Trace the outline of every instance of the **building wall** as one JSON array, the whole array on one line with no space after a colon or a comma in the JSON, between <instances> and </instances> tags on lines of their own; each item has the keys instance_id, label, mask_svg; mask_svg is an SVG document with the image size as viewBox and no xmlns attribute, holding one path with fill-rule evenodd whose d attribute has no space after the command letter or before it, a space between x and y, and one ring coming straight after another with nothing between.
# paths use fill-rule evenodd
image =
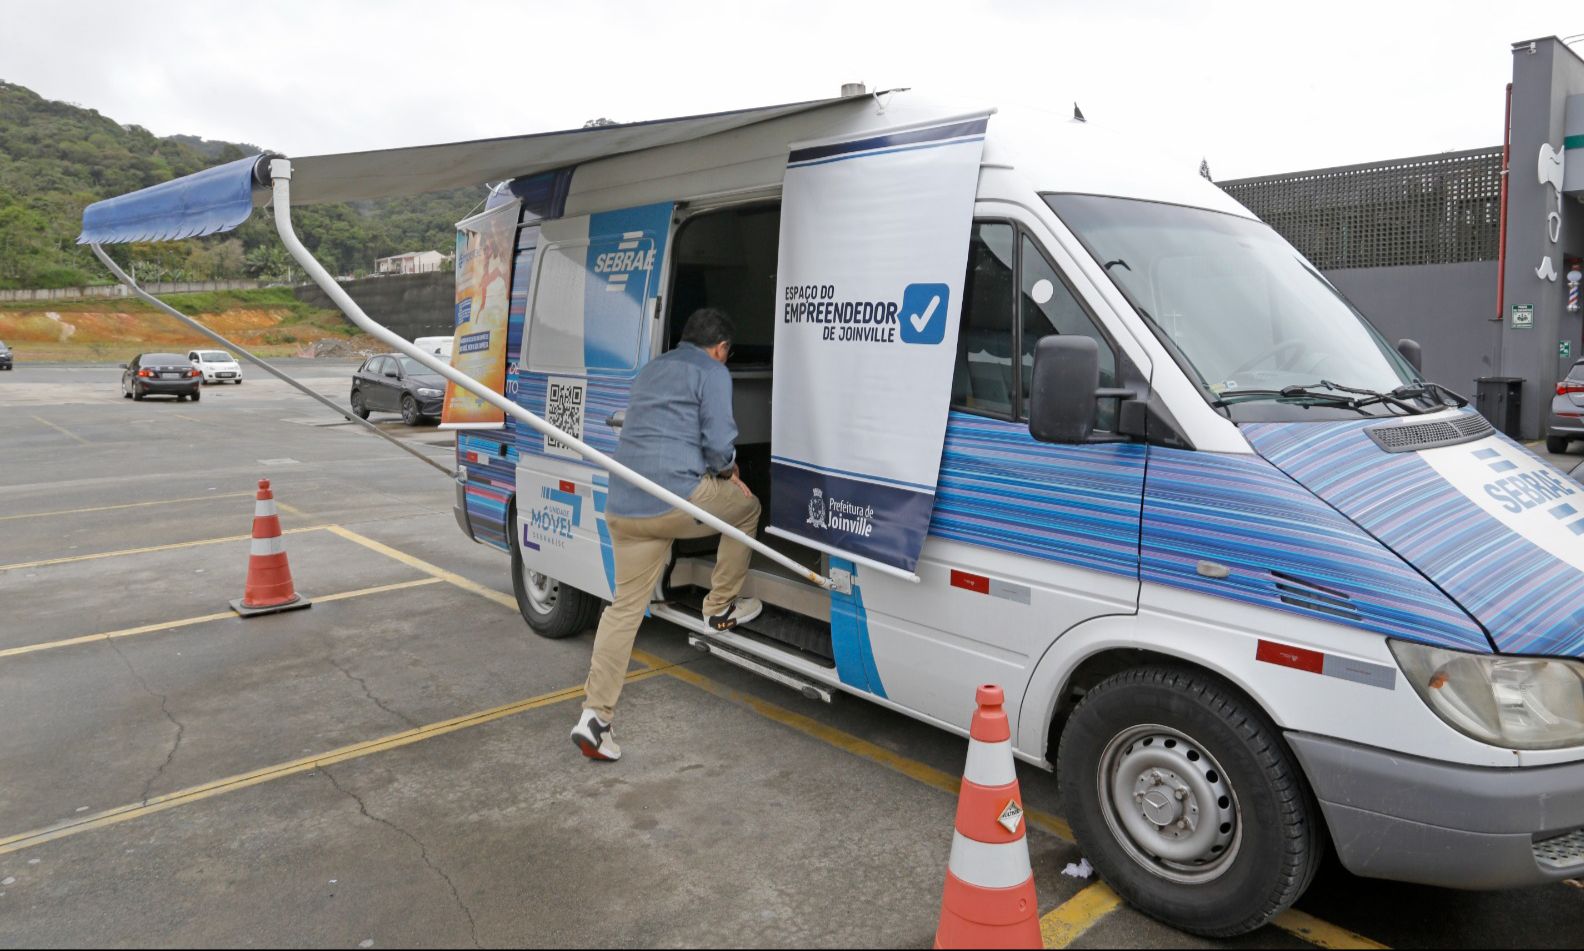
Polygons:
<instances>
[{"instance_id":1,"label":"building wall","mask_svg":"<svg viewBox=\"0 0 1584 951\"><path fill-rule=\"evenodd\" d=\"M1446 264L1330 270L1323 273L1394 346L1402 337L1416 340L1422 347L1425 376L1474 400L1478 377L1496 375L1495 349L1501 327L1490 318L1495 309L1497 264L1494 260Z\"/></svg>"},{"instance_id":2,"label":"building wall","mask_svg":"<svg viewBox=\"0 0 1584 951\"><path fill-rule=\"evenodd\" d=\"M419 274L386 276L338 282L370 317L408 339L419 336L452 335L454 328L455 300L455 280L452 271L443 270ZM335 304L314 285L306 285L295 288L297 298L318 307L337 309Z\"/></svg>"},{"instance_id":3,"label":"building wall","mask_svg":"<svg viewBox=\"0 0 1584 951\"><path fill-rule=\"evenodd\" d=\"M1537 170L1542 142L1561 152L1564 142L1566 96L1584 93L1584 60L1554 37L1513 45L1513 81L1504 318L1499 355L1503 375L1524 377L1524 437L1542 436L1554 384L1584 347L1584 321L1566 311L1565 263L1568 258L1584 256L1584 207L1577 198L1564 197L1558 207L1558 194L1551 186L1541 184ZM1534 305L1533 329L1518 329L1512 322L1512 305ZM1546 219L1553 211L1560 215L1559 240L1551 242ZM1536 273L1547 257L1559 276L1554 282ZM1563 341L1571 345L1572 358L1562 358L1559 353Z\"/></svg>"}]
</instances>

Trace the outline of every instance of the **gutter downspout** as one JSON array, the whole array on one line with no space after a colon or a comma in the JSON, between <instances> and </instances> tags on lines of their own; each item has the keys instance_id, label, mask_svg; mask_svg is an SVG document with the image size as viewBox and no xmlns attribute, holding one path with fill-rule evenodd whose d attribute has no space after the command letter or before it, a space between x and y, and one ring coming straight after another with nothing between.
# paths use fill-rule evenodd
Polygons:
<instances>
[{"instance_id":1,"label":"gutter downspout","mask_svg":"<svg viewBox=\"0 0 1584 951\"><path fill-rule=\"evenodd\" d=\"M441 361L369 318L299 240L291 223L290 190L292 167L288 159L273 159L269 167L277 232L286 248L318 286L338 305L353 323L388 346L408 356L539 433L574 448L584 459L603 467L611 473L729 537L740 542L824 589L834 590L834 583L713 515L536 416L496 391Z\"/></svg>"},{"instance_id":2,"label":"gutter downspout","mask_svg":"<svg viewBox=\"0 0 1584 951\"><path fill-rule=\"evenodd\" d=\"M361 426L440 471L451 479L455 473L418 450L385 432L366 420L360 418L335 402L295 380L268 362L215 332L146 291L121 269L98 243L88 245L105 267L138 298L180 321L204 336L236 352L265 371L328 407L337 414Z\"/></svg>"},{"instance_id":3,"label":"gutter downspout","mask_svg":"<svg viewBox=\"0 0 1584 951\"><path fill-rule=\"evenodd\" d=\"M1499 227L1497 313L1491 320L1498 323L1505 322L1505 273L1508 220L1508 196L1510 164L1511 129L1511 115L1513 84L1509 82L1506 86L1503 143L1499 205ZM1495 369L1500 372L1500 355L1498 342L1498 362Z\"/></svg>"}]
</instances>

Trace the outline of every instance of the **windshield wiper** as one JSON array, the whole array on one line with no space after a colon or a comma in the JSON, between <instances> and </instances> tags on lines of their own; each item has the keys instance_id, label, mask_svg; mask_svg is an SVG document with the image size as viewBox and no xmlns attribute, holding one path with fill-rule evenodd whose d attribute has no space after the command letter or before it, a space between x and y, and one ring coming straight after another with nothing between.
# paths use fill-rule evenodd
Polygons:
<instances>
[{"instance_id":1,"label":"windshield wiper","mask_svg":"<svg viewBox=\"0 0 1584 951\"><path fill-rule=\"evenodd\" d=\"M1263 399L1276 400L1302 400L1352 408L1357 401L1354 397L1343 394L1313 390L1303 386L1293 385L1278 389L1245 388L1227 391L1211 402L1214 407L1221 408L1239 403Z\"/></svg>"},{"instance_id":2,"label":"windshield wiper","mask_svg":"<svg viewBox=\"0 0 1584 951\"><path fill-rule=\"evenodd\" d=\"M1304 400L1359 411L1372 405L1384 405L1415 415L1433 411L1410 401L1419 397L1440 402L1424 384L1414 387L1400 387L1388 392L1346 386L1323 380L1317 385L1325 389L1317 389L1303 385L1289 385L1278 390L1266 389L1240 389L1223 394L1211 404L1219 408L1254 399L1291 400ZM1433 384L1428 384L1437 394L1448 392Z\"/></svg>"}]
</instances>

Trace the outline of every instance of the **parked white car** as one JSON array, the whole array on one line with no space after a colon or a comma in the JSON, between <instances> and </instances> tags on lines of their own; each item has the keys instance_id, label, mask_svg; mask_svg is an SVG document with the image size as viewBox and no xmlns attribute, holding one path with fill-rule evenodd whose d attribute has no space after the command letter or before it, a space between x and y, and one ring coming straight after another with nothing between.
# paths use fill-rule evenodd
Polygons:
<instances>
[{"instance_id":1,"label":"parked white car","mask_svg":"<svg viewBox=\"0 0 1584 951\"><path fill-rule=\"evenodd\" d=\"M429 336L414 338L414 344L426 352L448 359L452 356L453 337L449 336Z\"/></svg>"},{"instance_id":2,"label":"parked white car","mask_svg":"<svg viewBox=\"0 0 1584 951\"><path fill-rule=\"evenodd\" d=\"M240 366L232 354L222 350L194 350L189 352L188 358L192 365L201 371L204 384L226 382L243 383L243 378Z\"/></svg>"}]
</instances>

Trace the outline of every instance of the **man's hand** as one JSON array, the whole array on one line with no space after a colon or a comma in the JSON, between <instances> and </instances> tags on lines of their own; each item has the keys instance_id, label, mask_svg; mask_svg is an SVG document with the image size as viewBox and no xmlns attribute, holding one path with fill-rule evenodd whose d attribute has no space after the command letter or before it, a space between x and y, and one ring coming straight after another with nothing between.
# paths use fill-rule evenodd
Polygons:
<instances>
[{"instance_id":1,"label":"man's hand","mask_svg":"<svg viewBox=\"0 0 1584 951\"><path fill-rule=\"evenodd\" d=\"M735 467L730 477L730 481L738 487L746 497L752 498L752 492L741 479Z\"/></svg>"}]
</instances>

